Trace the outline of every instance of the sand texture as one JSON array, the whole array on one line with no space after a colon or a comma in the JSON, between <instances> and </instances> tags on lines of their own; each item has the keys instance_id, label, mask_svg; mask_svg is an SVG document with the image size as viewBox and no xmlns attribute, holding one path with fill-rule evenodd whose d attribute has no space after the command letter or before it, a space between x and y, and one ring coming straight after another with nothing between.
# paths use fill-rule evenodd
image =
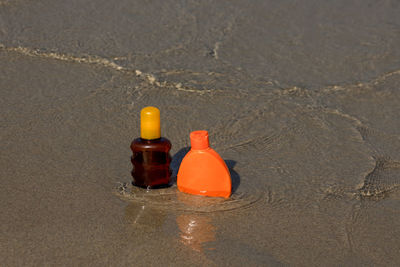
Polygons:
<instances>
[{"instance_id":1,"label":"sand texture","mask_svg":"<svg viewBox=\"0 0 400 267\"><path fill-rule=\"evenodd\" d=\"M400 2L395 0L309 1L195 1L13 0L0 1L0 257L2 266L358 266L400 266ZM175 178L181 160L188 150L190 131L203 129L209 131L211 145L225 160L231 172L234 192L229 200L198 197L178 193L176 186L148 192L131 186L130 142L139 135L139 110L148 104L161 109L162 134L172 142L172 169Z\"/></svg>"}]
</instances>

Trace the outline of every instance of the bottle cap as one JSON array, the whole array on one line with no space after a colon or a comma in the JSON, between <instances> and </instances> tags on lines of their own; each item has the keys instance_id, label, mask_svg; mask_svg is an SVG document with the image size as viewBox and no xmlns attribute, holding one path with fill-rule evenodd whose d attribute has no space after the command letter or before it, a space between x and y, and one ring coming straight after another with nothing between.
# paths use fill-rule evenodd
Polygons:
<instances>
[{"instance_id":1,"label":"bottle cap","mask_svg":"<svg viewBox=\"0 0 400 267\"><path fill-rule=\"evenodd\" d=\"M141 110L141 138L150 140L155 139L157 139L161 137L160 121L160 113L159 109L155 107L149 106L150 107L146 107Z\"/></svg>"},{"instance_id":2,"label":"bottle cap","mask_svg":"<svg viewBox=\"0 0 400 267\"><path fill-rule=\"evenodd\" d=\"M209 147L209 143L208 132L204 130L200 130L198 131L194 131L190 133L191 147L192 149L197 150L203 150L208 148Z\"/></svg>"}]
</instances>

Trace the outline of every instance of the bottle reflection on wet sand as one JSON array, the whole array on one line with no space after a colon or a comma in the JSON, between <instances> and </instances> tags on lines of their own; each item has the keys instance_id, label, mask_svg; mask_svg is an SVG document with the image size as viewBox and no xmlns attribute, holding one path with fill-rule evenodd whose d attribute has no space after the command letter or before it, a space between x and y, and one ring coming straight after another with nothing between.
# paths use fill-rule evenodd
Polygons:
<instances>
[{"instance_id":1,"label":"bottle reflection on wet sand","mask_svg":"<svg viewBox=\"0 0 400 267\"><path fill-rule=\"evenodd\" d=\"M133 187L132 194L136 194L141 198L145 200L141 203L137 202L130 202L125 209L125 216L127 221L137 230L142 230L146 232L159 232L165 234L165 236L174 236L175 240L194 251L198 252L202 252L206 249L214 249L209 247L209 242L216 242L216 232L217 228L213 225L211 214L213 214L210 208L225 200L221 198L207 198L203 196L196 196L183 193L176 190L169 194L165 193L174 190L174 188L165 189L164 191L154 191L143 193L143 190ZM151 194L151 192L165 192L162 194ZM203 210L203 212L196 212L196 210ZM126 194L130 192L128 187Z\"/></svg>"},{"instance_id":2,"label":"bottle reflection on wet sand","mask_svg":"<svg viewBox=\"0 0 400 267\"><path fill-rule=\"evenodd\" d=\"M143 204L136 203L132 203L127 206L125 211L126 217L129 223L133 225L147 227L145 228L150 228L156 230L162 227L166 219L166 214L163 212L152 208Z\"/></svg>"},{"instance_id":3,"label":"bottle reflection on wet sand","mask_svg":"<svg viewBox=\"0 0 400 267\"><path fill-rule=\"evenodd\" d=\"M211 223L212 219L206 215L202 214L180 214L175 217L177 226L179 230L178 234L180 242L189 247L193 250L199 252L203 252L203 247L206 243L216 241L215 227ZM136 203L132 203L126 207L125 212L126 218L131 225L152 231L156 231L162 228L164 224L171 224L173 221L166 222L168 216L165 212L150 207L143 204Z\"/></svg>"},{"instance_id":4,"label":"bottle reflection on wet sand","mask_svg":"<svg viewBox=\"0 0 400 267\"><path fill-rule=\"evenodd\" d=\"M180 214L176 219L180 232L180 238L182 243L194 250L200 252L203 250L203 246L205 243L215 241L215 227L211 223L211 218L205 215L197 214Z\"/></svg>"}]
</instances>

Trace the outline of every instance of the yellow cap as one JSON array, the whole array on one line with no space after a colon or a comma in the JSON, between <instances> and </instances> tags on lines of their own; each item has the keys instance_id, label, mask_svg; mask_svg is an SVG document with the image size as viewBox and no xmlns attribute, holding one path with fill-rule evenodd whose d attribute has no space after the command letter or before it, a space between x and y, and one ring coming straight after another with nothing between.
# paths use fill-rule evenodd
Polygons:
<instances>
[{"instance_id":1,"label":"yellow cap","mask_svg":"<svg viewBox=\"0 0 400 267\"><path fill-rule=\"evenodd\" d=\"M158 108L149 106L150 107L146 107L141 110L141 138L150 140L155 139L157 139L161 137L160 123L160 112Z\"/></svg>"}]
</instances>

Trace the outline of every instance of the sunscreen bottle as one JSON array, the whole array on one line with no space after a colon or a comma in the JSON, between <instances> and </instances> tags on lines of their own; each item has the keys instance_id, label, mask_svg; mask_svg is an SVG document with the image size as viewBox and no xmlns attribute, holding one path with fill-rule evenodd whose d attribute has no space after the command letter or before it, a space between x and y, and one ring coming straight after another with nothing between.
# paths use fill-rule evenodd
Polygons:
<instances>
[{"instance_id":1,"label":"sunscreen bottle","mask_svg":"<svg viewBox=\"0 0 400 267\"><path fill-rule=\"evenodd\" d=\"M161 137L160 116L160 111L155 107L151 107L146 107L141 110L141 116L140 120L141 124L141 132L140 137L133 140L130 147L133 154L131 158L133 169L131 173L133 178L133 185L140 187L149 189L167 187L171 185L171 172L170 167L171 157L169 153L172 145L168 139Z\"/></svg>"}]
</instances>

